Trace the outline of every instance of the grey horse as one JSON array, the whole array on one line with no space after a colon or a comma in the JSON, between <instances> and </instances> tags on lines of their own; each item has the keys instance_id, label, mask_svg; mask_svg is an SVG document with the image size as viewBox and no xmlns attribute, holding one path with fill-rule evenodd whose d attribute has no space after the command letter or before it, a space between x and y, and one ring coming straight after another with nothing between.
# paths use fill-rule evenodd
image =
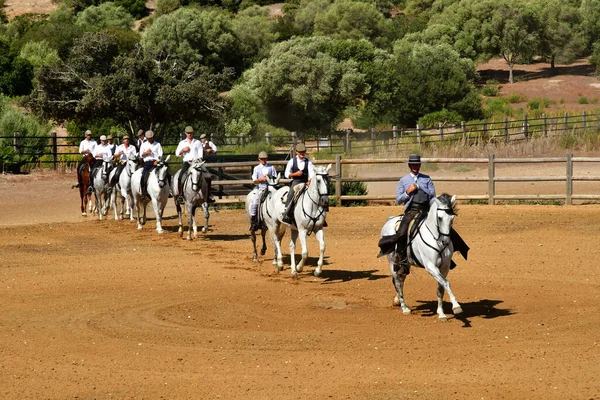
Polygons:
<instances>
[{"instance_id":1,"label":"grey horse","mask_svg":"<svg viewBox=\"0 0 600 400\"><path fill-rule=\"evenodd\" d=\"M205 222L201 232L207 233L210 214L207 201L208 195L208 184L204 177L202 165L205 163L199 158L193 159L188 170L188 175L183 182L182 193L187 211L188 217L188 230L187 241L197 237L197 227L195 214L197 206L202 206L204 213ZM182 209L181 205L175 200L175 205L177 210L179 222L179 227L178 231L180 238L183 234L183 230ZM181 194L178 191L178 181L181 169L173 177L172 184L174 200Z\"/></svg>"}]
</instances>

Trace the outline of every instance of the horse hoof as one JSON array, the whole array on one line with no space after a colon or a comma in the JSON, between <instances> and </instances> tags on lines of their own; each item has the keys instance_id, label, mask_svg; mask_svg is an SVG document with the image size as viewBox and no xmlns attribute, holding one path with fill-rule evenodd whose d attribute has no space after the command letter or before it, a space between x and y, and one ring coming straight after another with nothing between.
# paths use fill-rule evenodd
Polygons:
<instances>
[{"instance_id":1,"label":"horse hoof","mask_svg":"<svg viewBox=\"0 0 600 400\"><path fill-rule=\"evenodd\" d=\"M264 249L261 249L260 254L262 256L264 256L266 253L266 249L262 250Z\"/></svg>"},{"instance_id":2,"label":"horse hoof","mask_svg":"<svg viewBox=\"0 0 600 400\"><path fill-rule=\"evenodd\" d=\"M195 231L192 235L193 240L194 239L197 239L198 237L198 233L196 232Z\"/></svg>"},{"instance_id":3,"label":"horse hoof","mask_svg":"<svg viewBox=\"0 0 600 400\"><path fill-rule=\"evenodd\" d=\"M448 320L446 316L444 315L445 316L440 316L438 317L439 321L443 322L447 322L447 320Z\"/></svg>"},{"instance_id":4,"label":"horse hoof","mask_svg":"<svg viewBox=\"0 0 600 400\"><path fill-rule=\"evenodd\" d=\"M400 300L397 295L393 300L393 306L399 306L400 304Z\"/></svg>"},{"instance_id":5,"label":"horse hoof","mask_svg":"<svg viewBox=\"0 0 600 400\"><path fill-rule=\"evenodd\" d=\"M206 228L202 228L202 233L206 233L207 231L207 229Z\"/></svg>"},{"instance_id":6,"label":"horse hoof","mask_svg":"<svg viewBox=\"0 0 600 400\"><path fill-rule=\"evenodd\" d=\"M316 269L314 272L314 276L317 277L319 277L321 274L322 270L320 269Z\"/></svg>"},{"instance_id":7,"label":"horse hoof","mask_svg":"<svg viewBox=\"0 0 600 400\"><path fill-rule=\"evenodd\" d=\"M253 257L253 262L258 262L258 257L254 256L256 257Z\"/></svg>"},{"instance_id":8,"label":"horse hoof","mask_svg":"<svg viewBox=\"0 0 600 400\"><path fill-rule=\"evenodd\" d=\"M303 270L303 266L297 266L296 269L297 272L302 272Z\"/></svg>"},{"instance_id":9,"label":"horse hoof","mask_svg":"<svg viewBox=\"0 0 600 400\"><path fill-rule=\"evenodd\" d=\"M82 215L83 217L87 217L87 213L85 212L83 212Z\"/></svg>"},{"instance_id":10,"label":"horse hoof","mask_svg":"<svg viewBox=\"0 0 600 400\"><path fill-rule=\"evenodd\" d=\"M123 216L121 214L118 218L118 220L123 220Z\"/></svg>"},{"instance_id":11,"label":"horse hoof","mask_svg":"<svg viewBox=\"0 0 600 400\"><path fill-rule=\"evenodd\" d=\"M460 306L458 307L453 308L453 314L456 315L463 313L463 311L461 307Z\"/></svg>"},{"instance_id":12,"label":"horse hoof","mask_svg":"<svg viewBox=\"0 0 600 400\"><path fill-rule=\"evenodd\" d=\"M161 235L165 232L162 230L157 230L157 232L160 236Z\"/></svg>"},{"instance_id":13,"label":"horse hoof","mask_svg":"<svg viewBox=\"0 0 600 400\"><path fill-rule=\"evenodd\" d=\"M403 313L404 315L408 315L411 314L411 310L407 308L408 309L403 309Z\"/></svg>"},{"instance_id":14,"label":"horse hoof","mask_svg":"<svg viewBox=\"0 0 600 400\"><path fill-rule=\"evenodd\" d=\"M178 232L179 237L182 238L183 234L183 233L182 229L179 229Z\"/></svg>"}]
</instances>

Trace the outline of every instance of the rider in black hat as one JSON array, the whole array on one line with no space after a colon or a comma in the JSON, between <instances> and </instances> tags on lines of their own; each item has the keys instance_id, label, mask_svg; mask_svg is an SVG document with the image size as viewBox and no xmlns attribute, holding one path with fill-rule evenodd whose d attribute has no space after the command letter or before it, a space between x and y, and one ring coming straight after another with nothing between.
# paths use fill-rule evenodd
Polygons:
<instances>
[{"instance_id":1,"label":"rider in black hat","mask_svg":"<svg viewBox=\"0 0 600 400\"><path fill-rule=\"evenodd\" d=\"M399 180L396 192L396 204L404 203L404 215L402 219L397 233L399 237L397 251L400 255L401 259L400 265L408 274L407 241L408 228L411 221L421 214L426 214L429 209L430 201L436 196L433 182L429 176L420 173L421 161L419 154L413 154L409 156L408 165L411 172Z\"/></svg>"}]
</instances>

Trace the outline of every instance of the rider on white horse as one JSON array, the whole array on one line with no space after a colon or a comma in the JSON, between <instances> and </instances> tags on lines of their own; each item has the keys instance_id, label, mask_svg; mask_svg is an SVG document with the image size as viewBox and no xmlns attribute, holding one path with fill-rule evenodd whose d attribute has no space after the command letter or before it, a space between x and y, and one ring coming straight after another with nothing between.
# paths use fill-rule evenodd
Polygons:
<instances>
[{"instance_id":1,"label":"rider on white horse","mask_svg":"<svg viewBox=\"0 0 600 400\"><path fill-rule=\"evenodd\" d=\"M396 192L396 204L404 203L404 215L399 226L397 234L399 238L397 242L397 251L400 256L400 264L402 269L405 274L409 274L409 268L407 254L407 242L408 230L410 222L420 215L425 216L429 210L431 200L436 197L435 188L431 178L427 175L420 173L421 161L419 154L413 154L409 156L408 165L411 172L399 180Z\"/></svg>"},{"instance_id":2,"label":"rider on white horse","mask_svg":"<svg viewBox=\"0 0 600 400\"><path fill-rule=\"evenodd\" d=\"M309 159L305 157L306 149L304 143L298 143L295 148L296 156L289 160L286 166L284 176L289 179L292 179L286 202L286 208L282 220L283 223L287 224L291 224L291 216L293 208L292 201L296 192L293 188L298 185L304 185L309 186L315 174L314 164Z\"/></svg>"},{"instance_id":3,"label":"rider on white horse","mask_svg":"<svg viewBox=\"0 0 600 400\"><path fill-rule=\"evenodd\" d=\"M201 142L193 137L194 131L191 126L187 126L185 129L186 138L179 143L175 153L179 157L183 157L183 165L178 177L178 182L177 193L179 193L176 199L176 203L182 204L184 203L183 190L183 183L187 177L187 173L192 161L196 159L201 159L203 155L203 151Z\"/></svg>"},{"instance_id":4,"label":"rider on white horse","mask_svg":"<svg viewBox=\"0 0 600 400\"><path fill-rule=\"evenodd\" d=\"M252 201L250 209L251 220L250 231L253 232L260 229L261 221L259 221L258 210L260 200L268 186L267 181L268 177L276 177L277 175L276 168L267 162L268 158L268 154L264 151L261 151L258 156L260 164L254 167L252 178L253 182L258 185L257 189L258 189Z\"/></svg>"},{"instance_id":5,"label":"rider on white horse","mask_svg":"<svg viewBox=\"0 0 600 400\"><path fill-rule=\"evenodd\" d=\"M93 193L94 191L93 184L95 175L98 170L102 168L104 162L111 162L112 158L112 154L110 148L107 144L107 139L105 135L101 135L100 139L101 143L95 146L93 154L95 159L95 163L92 172L90 176L90 185L88 189L88 193Z\"/></svg>"},{"instance_id":6,"label":"rider on white horse","mask_svg":"<svg viewBox=\"0 0 600 400\"><path fill-rule=\"evenodd\" d=\"M162 157L163 153L162 146L154 140L154 132L150 130L145 133L147 141L142 143L140 150L140 155L144 160L141 184L142 195L148 198L147 183L148 176L150 172Z\"/></svg>"},{"instance_id":7,"label":"rider on white horse","mask_svg":"<svg viewBox=\"0 0 600 400\"><path fill-rule=\"evenodd\" d=\"M116 148L113 160L118 161L117 169L115 173L111 182L111 185L115 186L114 185L119 182L119 178L121 173L125 167L128 159L134 159L137 155L137 151L135 147L129 144L129 136L125 134L122 138L123 143Z\"/></svg>"}]
</instances>

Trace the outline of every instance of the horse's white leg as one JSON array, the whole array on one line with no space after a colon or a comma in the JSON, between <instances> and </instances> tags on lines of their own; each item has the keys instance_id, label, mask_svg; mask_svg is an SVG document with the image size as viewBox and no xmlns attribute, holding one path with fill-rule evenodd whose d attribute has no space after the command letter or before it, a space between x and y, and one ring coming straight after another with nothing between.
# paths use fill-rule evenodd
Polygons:
<instances>
[{"instance_id":1,"label":"horse's white leg","mask_svg":"<svg viewBox=\"0 0 600 400\"><path fill-rule=\"evenodd\" d=\"M102 221L103 219L103 212L102 214L103 209L102 198L102 194L99 195L97 191L95 191L94 194L95 194L96 204L97 211L99 216L99 220Z\"/></svg>"},{"instance_id":2,"label":"horse's white leg","mask_svg":"<svg viewBox=\"0 0 600 400\"><path fill-rule=\"evenodd\" d=\"M134 221L135 218L134 213L134 204L133 195L130 195L128 192L126 200L128 204L128 211L130 218L131 221Z\"/></svg>"},{"instance_id":3,"label":"horse's white leg","mask_svg":"<svg viewBox=\"0 0 600 400\"><path fill-rule=\"evenodd\" d=\"M393 301L393 305L400 306L404 314L410 314L411 310L406 304L403 294L403 288L406 277L406 275L398 272L400 270L399 259L396 252L388 255L388 259L393 280L393 283L397 293Z\"/></svg>"},{"instance_id":4,"label":"horse's white leg","mask_svg":"<svg viewBox=\"0 0 600 400\"><path fill-rule=\"evenodd\" d=\"M265 237L266 233L266 229L261 229L262 243L263 243L260 254L263 255L265 255L267 250L267 247Z\"/></svg>"},{"instance_id":5,"label":"horse's white leg","mask_svg":"<svg viewBox=\"0 0 600 400\"><path fill-rule=\"evenodd\" d=\"M270 232L271 237L273 244L274 252L273 265L277 266L278 271L284 270L283 269L282 254L281 250L280 239L278 236L277 230L275 228L274 230Z\"/></svg>"},{"instance_id":6,"label":"horse's white leg","mask_svg":"<svg viewBox=\"0 0 600 400\"><path fill-rule=\"evenodd\" d=\"M208 231L209 223L209 219L210 215L208 203L203 201L202 206L204 214L204 218L205 222L204 221L204 226L202 229L202 233L206 233Z\"/></svg>"},{"instance_id":7,"label":"horse's white leg","mask_svg":"<svg viewBox=\"0 0 600 400\"><path fill-rule=\"evenodd\" d=\"M307 237L307 232L304 228L299 228L298 232L299 240L300 238L301 250L301 259L296 268L298 272L302 272L303 268L308 256ZM316 270L314 275L319 276L317 275L316 274Z\"/></svg>"},{"instance_id":8,"label":"horse's white leg","mask_svg":"<svg viewBox=\"0 0 600 400\"><path fill-rule=\"evenodd\" d=\"M136 214L137 224L137 228L138 230L142 230L142 208L141 199L139 195L135 194L134 205Z\"/></svg>"},{"instance_id":9,"label":"horse's white leg","mask_svg":"<svg viewBox=\"0 0 600 400\"><path fill-rule=\"evenodd\" d=\"M258 255L256 247L256 233L255 231L251 231L251 239L253 247L253 262L257 262L258 260Z\"/></svg>"},{"instance_id":10,"label":"horse's white leg","mask_svg":"<svg viewBox=\"0 0 600 400\"><path fill-rule=\"evenodd\" d=\"M298 272L296 267L295 258L295 250L296 242L298 235L298 231L292 229L291 232L291 238L289 246L290 252L291 274L293 278L297 278Z\"/></svg>"},{"instance_id":11,"label":"horse's white leg","mask_svg":"<svg viewBox=\"0 0 600 400\"><path fill-rule=\"evenodd\" d=\"M316 232L315 231L315 236L318 242L319 242L320 254L317 267L314 272L314 275L318 277L321 273L322 271L322 267L324 260L324 254L326 246L325 244L324 237L324 231L325 230L321 229Z\"/></svg>"},{"instance_id":12,"label":"horse's white leg","mask_svg":"<svg viewBox=\"0 0 600 400\"><path fill-rule=\"evenodd\" d=\"M188 229L187 240L191 240L192 238L192 231L194 228L194 233L196 233L196 229L194 219L194 205L190 203L186 202L187 209L188 215Z\"/></svg>"},{"instance_id":13,"label":"horse's white leg","mask_svg":"<svg viewBox=\"0 0 600 400\"><path fill-rule=\"evenodd\" d=\"M179 237L182 237L183 233L183 219L182 215L183 213L181 205L176 202L175 203L178 216L178 233Z\"/></svg>"},{"instance_id":14,"label":"horse's white leg","mask_svg":"<svg viewBox=\"0 0 600 400\"><path fill-rule=\"evenodd\" d=\"M113 206L114 210L114 219L116 220L123 219L121 218L123 217L119 218L117 201L117 197L118 197L117 193L118 191L117 190L113 190L111 194L110 200Z\"/></svg>"},{"instance_id":15,"label":"horse's white leg","mask_svg":"<svg viewBox=\"0 0 600 400\"><path fill-rule=\"evenodd\" d=\"M454 316L463 312L463 311L460 305L457 301L452 291L451 290L449 281L445 277L439 269L430 263L426 263L425 267L428 273L434 277L438 283L438 306L437 311L439 319L444 320L447 318L443 311L442 306L442 299L440 293L442 296L444 291L440 292L439 287L440 285L448 294L451 302L453 306L453 310Z\"/></svg>"},{"instance_id":16,"label":"horse's white leg","mask_svg":"<svg viewBox=\"0 0 600 400\"><path fill-rule=\"evenodd\" d=\"M159 199L152 199L152 204L156 217L156 230L158 234L162 234L163 233L162 224L162 210L161 205L158 200Z\"/></svg>"},{"instance_id":17,"label":"horse's white leg","mask_svg":"<svg viewBox=\"0 0 600 400\"><path fill-rule=\"evenodd\" d=\"M193 237L195 240L198 236L197 222L196 219L195 215L197 207L198 206L194 206L192 209L191 216L193 231Z\"/></svg>"}]
</instances>

